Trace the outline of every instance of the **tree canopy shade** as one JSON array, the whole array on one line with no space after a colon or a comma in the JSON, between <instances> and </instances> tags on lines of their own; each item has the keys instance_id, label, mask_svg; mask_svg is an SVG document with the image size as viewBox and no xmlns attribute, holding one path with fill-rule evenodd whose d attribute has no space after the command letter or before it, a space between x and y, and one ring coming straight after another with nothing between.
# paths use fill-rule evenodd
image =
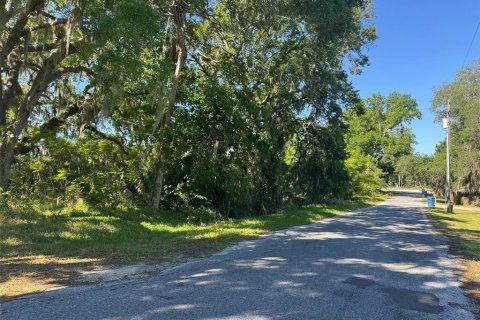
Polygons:
<instances>
[{"instance_id":1,"label":"tree canopy shade","mask_svg":"<svg viewBox=\"0 0 480 320\"><path fill-rule=\"evenodd\" d=\"M358 72L368 61L362 49L375 38L375 29L370 23L370 2L361 0L334 1L246 0L239 1L129 0L24 0L0 4L1 33L0 54L2 93L0 115L0 185L10 199L30 198L40 191L42 201L62 205L83 200L94 206L149 205L154 208L208 207L228 216L270 212L292 201L311 202L324 198L350 195L351 171L344 165L347 158L343 109L357 102L358 98L348 79L345 61L350 61L350 72ZM366 111L385 119L375 138L359 141L363 153L388 169L394 157L406 152L413 138L401 124L418 115L414 101L403 95L393 94L387 98L375 96L366 101ZM352 114L349 125L360 133ZM347 135L351 146L355 135ZM376 143L385 145L380 151Z\"/></svg>"}]
</instances>

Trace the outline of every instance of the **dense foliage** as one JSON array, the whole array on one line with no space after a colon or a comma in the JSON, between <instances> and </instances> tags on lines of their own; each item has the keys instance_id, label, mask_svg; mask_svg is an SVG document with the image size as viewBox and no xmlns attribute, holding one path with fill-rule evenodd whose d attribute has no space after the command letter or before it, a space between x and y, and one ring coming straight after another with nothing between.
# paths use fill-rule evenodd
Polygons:
<instances>
[{"instance_id":1,"label":"dense foliage","mask_svg":"<svg viewBox=\"0 0 480 320\"><path fill-rule=\"evenodd\" d=\"M375 29L370 23L370 3L365 0L328 1L252 0L189 1L177 0L23 0L7 3L0 8L0 55L2 92L0 114L0 185L9 203L34 202L61 207L82 201L95 206L150 206L154 208L202 207L229 217L270 212L292 202L307 203L330 197L345 197L357 193L368 193L380 188L382 174L391 175L396 158L411 151L412 134L404 125L419 115L415 102L410 97L395 93L387 97L375 95L361 104L348 78L349 72L358 73L368 60L361 50L375 38Z\"/></svg>"}]
</instances>

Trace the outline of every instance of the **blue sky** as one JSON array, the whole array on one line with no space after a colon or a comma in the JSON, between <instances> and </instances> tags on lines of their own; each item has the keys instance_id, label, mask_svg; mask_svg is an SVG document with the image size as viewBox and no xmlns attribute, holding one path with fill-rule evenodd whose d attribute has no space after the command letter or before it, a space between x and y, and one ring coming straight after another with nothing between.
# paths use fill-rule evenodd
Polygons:
<instances>
[{"instance_id":1,"label":"blue sky","mask_svg":"<svg viewBox=\"0 0 480 320\"><path fill-rule=\"evenodd\" d=\"M435 146L445 136L440 124L434 122L434 116L429 109L435 88L446 82L454 80L455 75L461 67L477 26L480 21L480 0L374 0L375 23L379 38L367 51L370 58L370 66L366 67L360 76L352 76L352 82L362 97L366 97L377 91L385 95L393 91L410 94L416 99L423 114L422 120L412 122L412 128L417 138L416 152L430 154L434 152ZM480 59L480 30L470 51L466 65L475 60Z\"/></svg>"}]
</instances>

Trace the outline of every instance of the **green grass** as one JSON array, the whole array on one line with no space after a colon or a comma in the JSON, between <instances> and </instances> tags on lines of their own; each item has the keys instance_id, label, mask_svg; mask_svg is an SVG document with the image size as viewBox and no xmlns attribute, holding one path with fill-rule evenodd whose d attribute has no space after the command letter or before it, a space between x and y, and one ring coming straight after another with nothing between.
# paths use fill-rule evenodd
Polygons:
<instances>
[{"instance_id":1,"label":"green grass","mask_svg":"<svg viewBox=\"0 0 480 320\"><path fill-rule=\"evenodd\" d=\"M429 212L436 223L440 226L449 231L449 235L455 236L461 246L468 254L474 258L480 258L480 207L478 210L470 209L471 210L460 209L454 206L454 214L446 214L444 208L439 208L429 209Z\"/></svg>"},{"instance_id":2,"label":"green grass","mask_svg":"<svg viewBox=\"0 0 480 320\"><path fill-rule=\"evenodd\" d=\"M173 261L179 257L199 257L207 255L240 241L255 238L262 234L292 226L305 224L346 211L368 206L384 199L388 196L381 195L376 197L349 201L338 201L327 204L310 205L302 207L292 207L274 214L233 220L220 221L208 224L191 224L178 219L178 214L167 212L157 213L137 211L104 211L84 212L80 211L68 212L40 212L32 210L4 210L0 212L0 261L3 269L0 275L0 294L9 297L28 292L41 291L57 285L68 284L83 270L89 270L99 266L127 264L140 261L159 263Z\"/></svg>"},{"instance_id":3,"label":"green grass","mask_svg":"<svg viewBox=\"0 0 480 320\"><path fill-rule=\"evenodd\" d=\"M437 228L444 232L450 240L450 248L453 253L460 256L464 259L466 268L463 277L465 280L464 287L477 302L480 303L480 212L480 208L456 206L454 206L454 214L446 214L444 208L436 208L428 209L429 214Z\"/></svg>"}]
</instances>

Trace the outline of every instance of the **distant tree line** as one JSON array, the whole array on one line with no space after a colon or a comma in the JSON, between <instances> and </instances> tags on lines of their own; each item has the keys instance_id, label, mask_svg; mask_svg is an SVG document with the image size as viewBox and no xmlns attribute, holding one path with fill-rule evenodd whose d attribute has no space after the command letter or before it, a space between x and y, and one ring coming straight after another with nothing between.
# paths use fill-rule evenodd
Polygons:
<instances>
[{"instance_id":1,"label":"distant tree line","mask_svg":"<svg viewBox=\"0 0 480 320\"><path fill-rule=\"evenodd\" d=\"M451 153L451 166L452 190L457 203L478 203L480 199L480 62L477 61L459 71L454 82L443 85L436 90L431 109L436 115L436 120L439 126L446 115L449 106ZM425 186L429 187L439 195L445 195L446 189L446 142L442 141L436 147L435 153L431 156L425 155L409 155L400 159L397 168L398 173L405 177L406 182L410 185Z\"/></svg>"}]
</instances>

